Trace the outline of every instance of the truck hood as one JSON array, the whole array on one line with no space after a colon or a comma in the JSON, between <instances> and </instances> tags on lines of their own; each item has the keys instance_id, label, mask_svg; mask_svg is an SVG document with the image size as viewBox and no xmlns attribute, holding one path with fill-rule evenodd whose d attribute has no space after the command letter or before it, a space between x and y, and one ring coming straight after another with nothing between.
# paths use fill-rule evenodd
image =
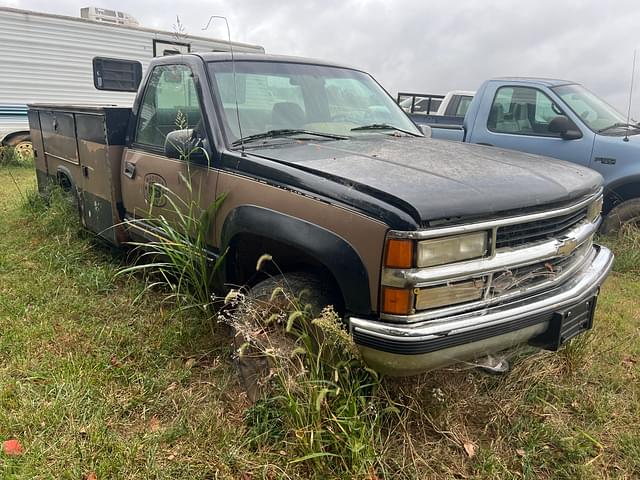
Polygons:
<instances>
[{"instance_id":1,"label":"truck hood","mask_svg":"<svg viewBox=\"0 0 640 480\"><path fill-rule=\"evenodd\" d=\"M602 177L595 171L575 164L520 152L489 147L415 137L396 137L378 135L359 139L315 142L303 141L251 149L251 154L299 168L375 197L402 209L420 223L454 217L488 217L500 212L531 208L547 204L571 201L597 190L602 185Z\"/></svg>"}]
</instances>

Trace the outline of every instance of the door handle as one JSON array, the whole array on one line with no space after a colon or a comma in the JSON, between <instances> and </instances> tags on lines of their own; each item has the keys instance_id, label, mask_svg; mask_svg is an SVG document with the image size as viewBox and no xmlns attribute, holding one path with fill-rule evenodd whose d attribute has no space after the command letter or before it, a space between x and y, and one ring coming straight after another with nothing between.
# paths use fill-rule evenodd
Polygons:
<instances>
[{"instance_id":1,"label":"door handle","mask_svg":"<svg viewBox=\"0 0 640 480\"><path fill-rule=\"evenodd\" d=\"M136 167L135 163L127 161L125 163L124 171L124 175L130 179L133 179L135 175Z\"/></svg>"}]
</instances>

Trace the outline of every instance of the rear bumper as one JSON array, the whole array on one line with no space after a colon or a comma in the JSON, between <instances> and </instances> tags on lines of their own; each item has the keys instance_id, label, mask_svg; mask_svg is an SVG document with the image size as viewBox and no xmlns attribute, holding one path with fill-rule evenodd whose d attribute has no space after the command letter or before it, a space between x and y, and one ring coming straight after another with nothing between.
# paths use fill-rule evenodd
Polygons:
<instances>
[{"instance_id":1,"label":"rear bumper","mask_svg":"<svg viewBox=\"0 0 640 480\"><path fill-rule=\"evenodd\" d=\"M462 315L411 324L388 323L378 320L350 317L349 323L352 334L366 362L378 371L393 375L413 375L445 365L495 352L527 342L545 333L555 312L580 304L597 295L600 287L610 271L613 261L613 254L605 247L594 245L592 258L568 280L556 288L513 302Z\"/></svg>"}]
</instances>

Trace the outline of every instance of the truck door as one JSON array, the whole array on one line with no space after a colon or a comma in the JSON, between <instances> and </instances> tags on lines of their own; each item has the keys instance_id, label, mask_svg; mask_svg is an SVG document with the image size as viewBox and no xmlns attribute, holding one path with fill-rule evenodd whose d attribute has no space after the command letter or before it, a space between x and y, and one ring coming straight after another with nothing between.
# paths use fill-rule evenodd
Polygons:
<instances>
[{"instance_id":1,"label":"truck door","mask_svg":"<svg viewBox=\"0 0 640 480\"><path fill-rule=\"evenodd\" d=\"M171 131L192 129L198 137L206 140L207 133L204 127L202 103L195 86L194 73L188 65L157 65L148 78L141 103L138 108L136 123L131 145L124 154L122 165L122 195L127 219L135 218L144 225L144 219L161 215L177 225L179 218L175 205L185 212L192 203L205 206L214 201L217 173L204 162L169 158L164 154L166 137Z\"/></svg>"},{"instance_id":2,"label":"truck door","mask_svg":"<svg viewBox=\"0 0 640 480\"><path fill-rule=\"evenodd\" d=\"M506 85L498 87L494 94L487 88L482 101L481 112L477 117L469 138L469 142L517 150L562 159L589 166L593 142L593 133L581 125L576 127L583 133L581 139L565 140L557 133L549 132L549 123L556 117L562 115L572 118L572 112L566 112L542 90L527 86Z\"/></svg>"}]
</instances>

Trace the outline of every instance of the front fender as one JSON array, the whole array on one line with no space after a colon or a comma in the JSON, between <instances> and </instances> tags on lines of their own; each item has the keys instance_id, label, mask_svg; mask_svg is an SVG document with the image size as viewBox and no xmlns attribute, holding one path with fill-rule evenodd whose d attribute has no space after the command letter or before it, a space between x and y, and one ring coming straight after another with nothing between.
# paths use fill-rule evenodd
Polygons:
<instances>
[{"instance_id":1,"label":"front fender","mask_svg":"<svg viewBox=\"0 0 640 480\"><path fill-rule=\"evenodd\" d=\"M225 251L235 236L243 233L260 236L297 249L308 255L326 268L335 278L340 289L348 312L364 314L370 313L370 297L368 273L359 255L347 240L324 228L301 219L269 209L256 206L247 205L238 207L231 211L225 219L221 232L221 251Z\"/></svg>"}]
</instances>

